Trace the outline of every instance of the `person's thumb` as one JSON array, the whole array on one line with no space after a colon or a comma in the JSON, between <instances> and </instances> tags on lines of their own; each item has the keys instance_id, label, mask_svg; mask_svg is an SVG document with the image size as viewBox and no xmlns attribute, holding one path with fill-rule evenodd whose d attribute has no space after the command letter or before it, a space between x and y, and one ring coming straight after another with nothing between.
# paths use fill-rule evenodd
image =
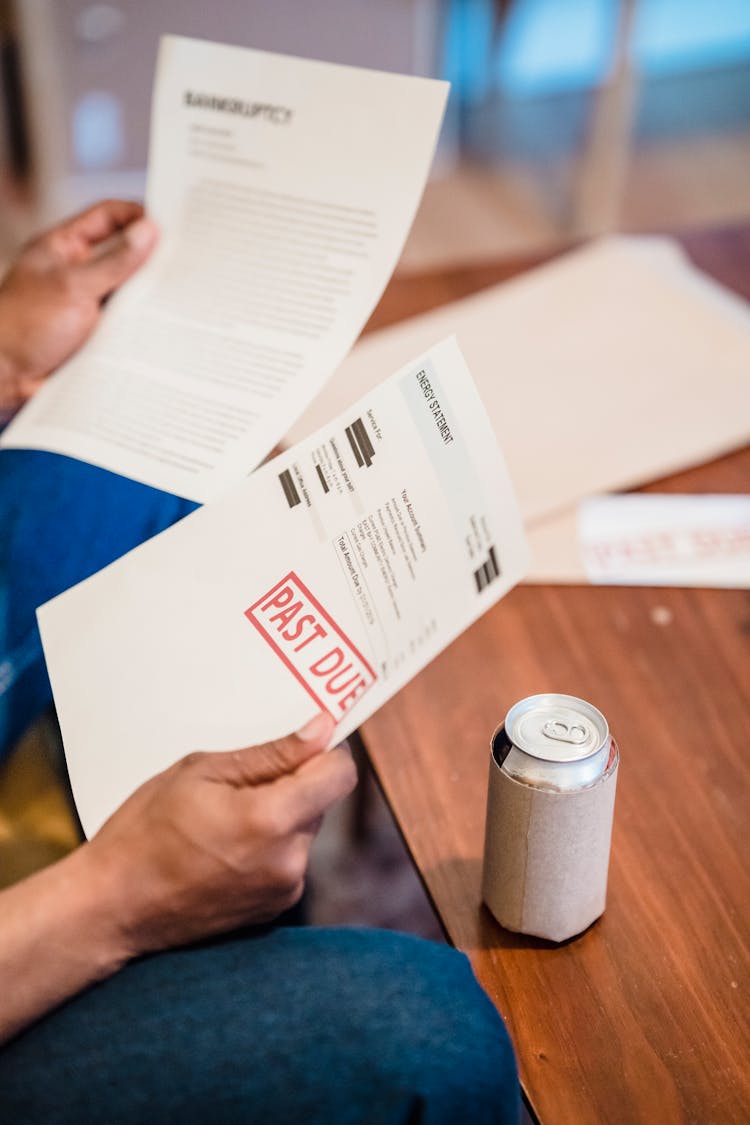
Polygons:
<instances>
[{"instance_id":1,"label":"person's thumb","mask_svg":"<svg viewBox=\"0 0 750 1125\"><path fill-rule=\"evenodd\" d=\"M146 218L140 218L126 227L117 235L108 241L106 246L99 255L94 256L79 266L80 273L92 295L102 300L127 280L148 258L158 239L158 229L152 221Z\"/></svg>"},{"instance_id":2,"label":"person's thumb","mask_svg":"<svg viewBox=\"0 0 750 1125\"><path fill-rule=\"evenodd\" d=\"M326 712L321 712L295 734L257 746L226 752L208 754L206 763L213 778L238 787L268 783L293 772L309 759L322 752L331 740L335 725L333 720Z\"/></svg>"}]
</instances>

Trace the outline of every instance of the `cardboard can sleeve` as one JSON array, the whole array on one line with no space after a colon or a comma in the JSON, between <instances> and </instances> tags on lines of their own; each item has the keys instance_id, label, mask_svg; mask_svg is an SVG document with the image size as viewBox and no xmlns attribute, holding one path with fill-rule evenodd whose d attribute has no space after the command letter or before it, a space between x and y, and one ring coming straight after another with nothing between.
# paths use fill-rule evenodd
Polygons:
<instances>
[{"instance_id":1,"label":"cardboard can sleeve","mask_svg":"<svg viewBox=\"0 0 750 1125\"><path fill-rule=\"evenodd\" d=\"M482 897L499 923L507 929L560 942L580 933L604 912L619 753L606 771L593 785L576 791L559 792L540 789L518 781L504 772L491 753L490 760Z\"/></svg>"}]
</instances>

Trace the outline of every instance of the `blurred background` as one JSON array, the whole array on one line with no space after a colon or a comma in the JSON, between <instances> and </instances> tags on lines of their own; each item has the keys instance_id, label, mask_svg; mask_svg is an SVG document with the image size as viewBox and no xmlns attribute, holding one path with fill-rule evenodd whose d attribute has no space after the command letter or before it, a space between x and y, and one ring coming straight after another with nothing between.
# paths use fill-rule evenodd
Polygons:
<instances>
[{"instance_id":1,"label":"blurred background","mask_svg":"<svg viewBox=\"0 0 750 1125\"><path fill-rule=\"evenodd\" d=\"M450 79L452 90L437 159L398 270L413 273L536 254L603 233L683 230L736 223L750 218L750 0L272 0L125 0L119 3L87 3L82 0L0 0L0 266L32 231L104 195L141 196L145 178L151 89L158 37L171 32L338 62ZM314 852L311 911L315 922L369 922L439 936L439 929L372 778L328 821ZM0 776L0 882L10 882L73 847L78 834L68 806L56 729L49 721L31 734Z\"/></svg>"},{"instance_id":2,"label":"blurred background","mask_svg":"<svg viewBox=\"0 0 750 1125\"><path fill-rule=\"evenodd\" d=\"M119 3L87 3L82 0L0 0L2 101L0 111L0 253L7 253L31 230L104 194L140 195L147 155L150 92L159 35L172 32L351 64L450 79L452 91L438 158L400 268L416 271L550 249L605 230L650 231L727 223L750 216L750 2L746 0L291 0L123 0Z\"/></svg>"}]
</instances>

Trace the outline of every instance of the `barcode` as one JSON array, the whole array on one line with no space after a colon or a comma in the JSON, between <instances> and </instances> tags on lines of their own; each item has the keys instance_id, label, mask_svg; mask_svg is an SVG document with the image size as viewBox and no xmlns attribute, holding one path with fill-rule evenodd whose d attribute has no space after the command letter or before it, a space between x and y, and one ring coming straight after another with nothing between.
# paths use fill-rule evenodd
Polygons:
<instances>
[{"instance_id":1,"label":"barcode","mask_svg":"<svg viewBox=\"0 0 750 1125\"><path fill-rule=\"evenodd\" d=\"M498 563L495 551L494 546L490 545L487 559L478 569L474 571L474 577L478 592L480 592L493 581L500 576L501 571Z\"/></svg>"},{"instance_id":2,"label":"barcode","mask_svg":"<svg viewBox=\"0 0 750 1125\"><path fill-rule=\"evenodd\" d=\"M278 477L286 498L288 506L292 508L300 504L301 500L292 476L290 470L284 470Z\"/></svg>"},{"instance_id":3,"label":"barcode","mask_svg":"<svg viewBox=\"0 0 750 1125\"><path fill-rule=\"evenodd\" d=\"M375 454L374 448L361 418L359 418L344 430L359 467L370 467Z\"/></svg>"}]
</instances>

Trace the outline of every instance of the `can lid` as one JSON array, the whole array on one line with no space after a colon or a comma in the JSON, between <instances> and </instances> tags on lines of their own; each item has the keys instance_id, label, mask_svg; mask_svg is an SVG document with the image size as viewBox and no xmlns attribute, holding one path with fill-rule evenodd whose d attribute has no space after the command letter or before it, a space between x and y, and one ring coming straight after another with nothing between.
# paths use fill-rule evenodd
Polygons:
<instances>
[{"instance_id":1,"label":"can lid","mask_svg":"<svg viewBox=\"0 0 750 1125\"><path fill-rule=\"evenodd\" d=\"M525 753L539 759L556 762L570 762L585 759L599 751L609 740L608 723L600 711L584 700L571 696L551 693L528 697L513 706L505 718L505 731L511 742Z\"/></svg>"}]
</instances>

